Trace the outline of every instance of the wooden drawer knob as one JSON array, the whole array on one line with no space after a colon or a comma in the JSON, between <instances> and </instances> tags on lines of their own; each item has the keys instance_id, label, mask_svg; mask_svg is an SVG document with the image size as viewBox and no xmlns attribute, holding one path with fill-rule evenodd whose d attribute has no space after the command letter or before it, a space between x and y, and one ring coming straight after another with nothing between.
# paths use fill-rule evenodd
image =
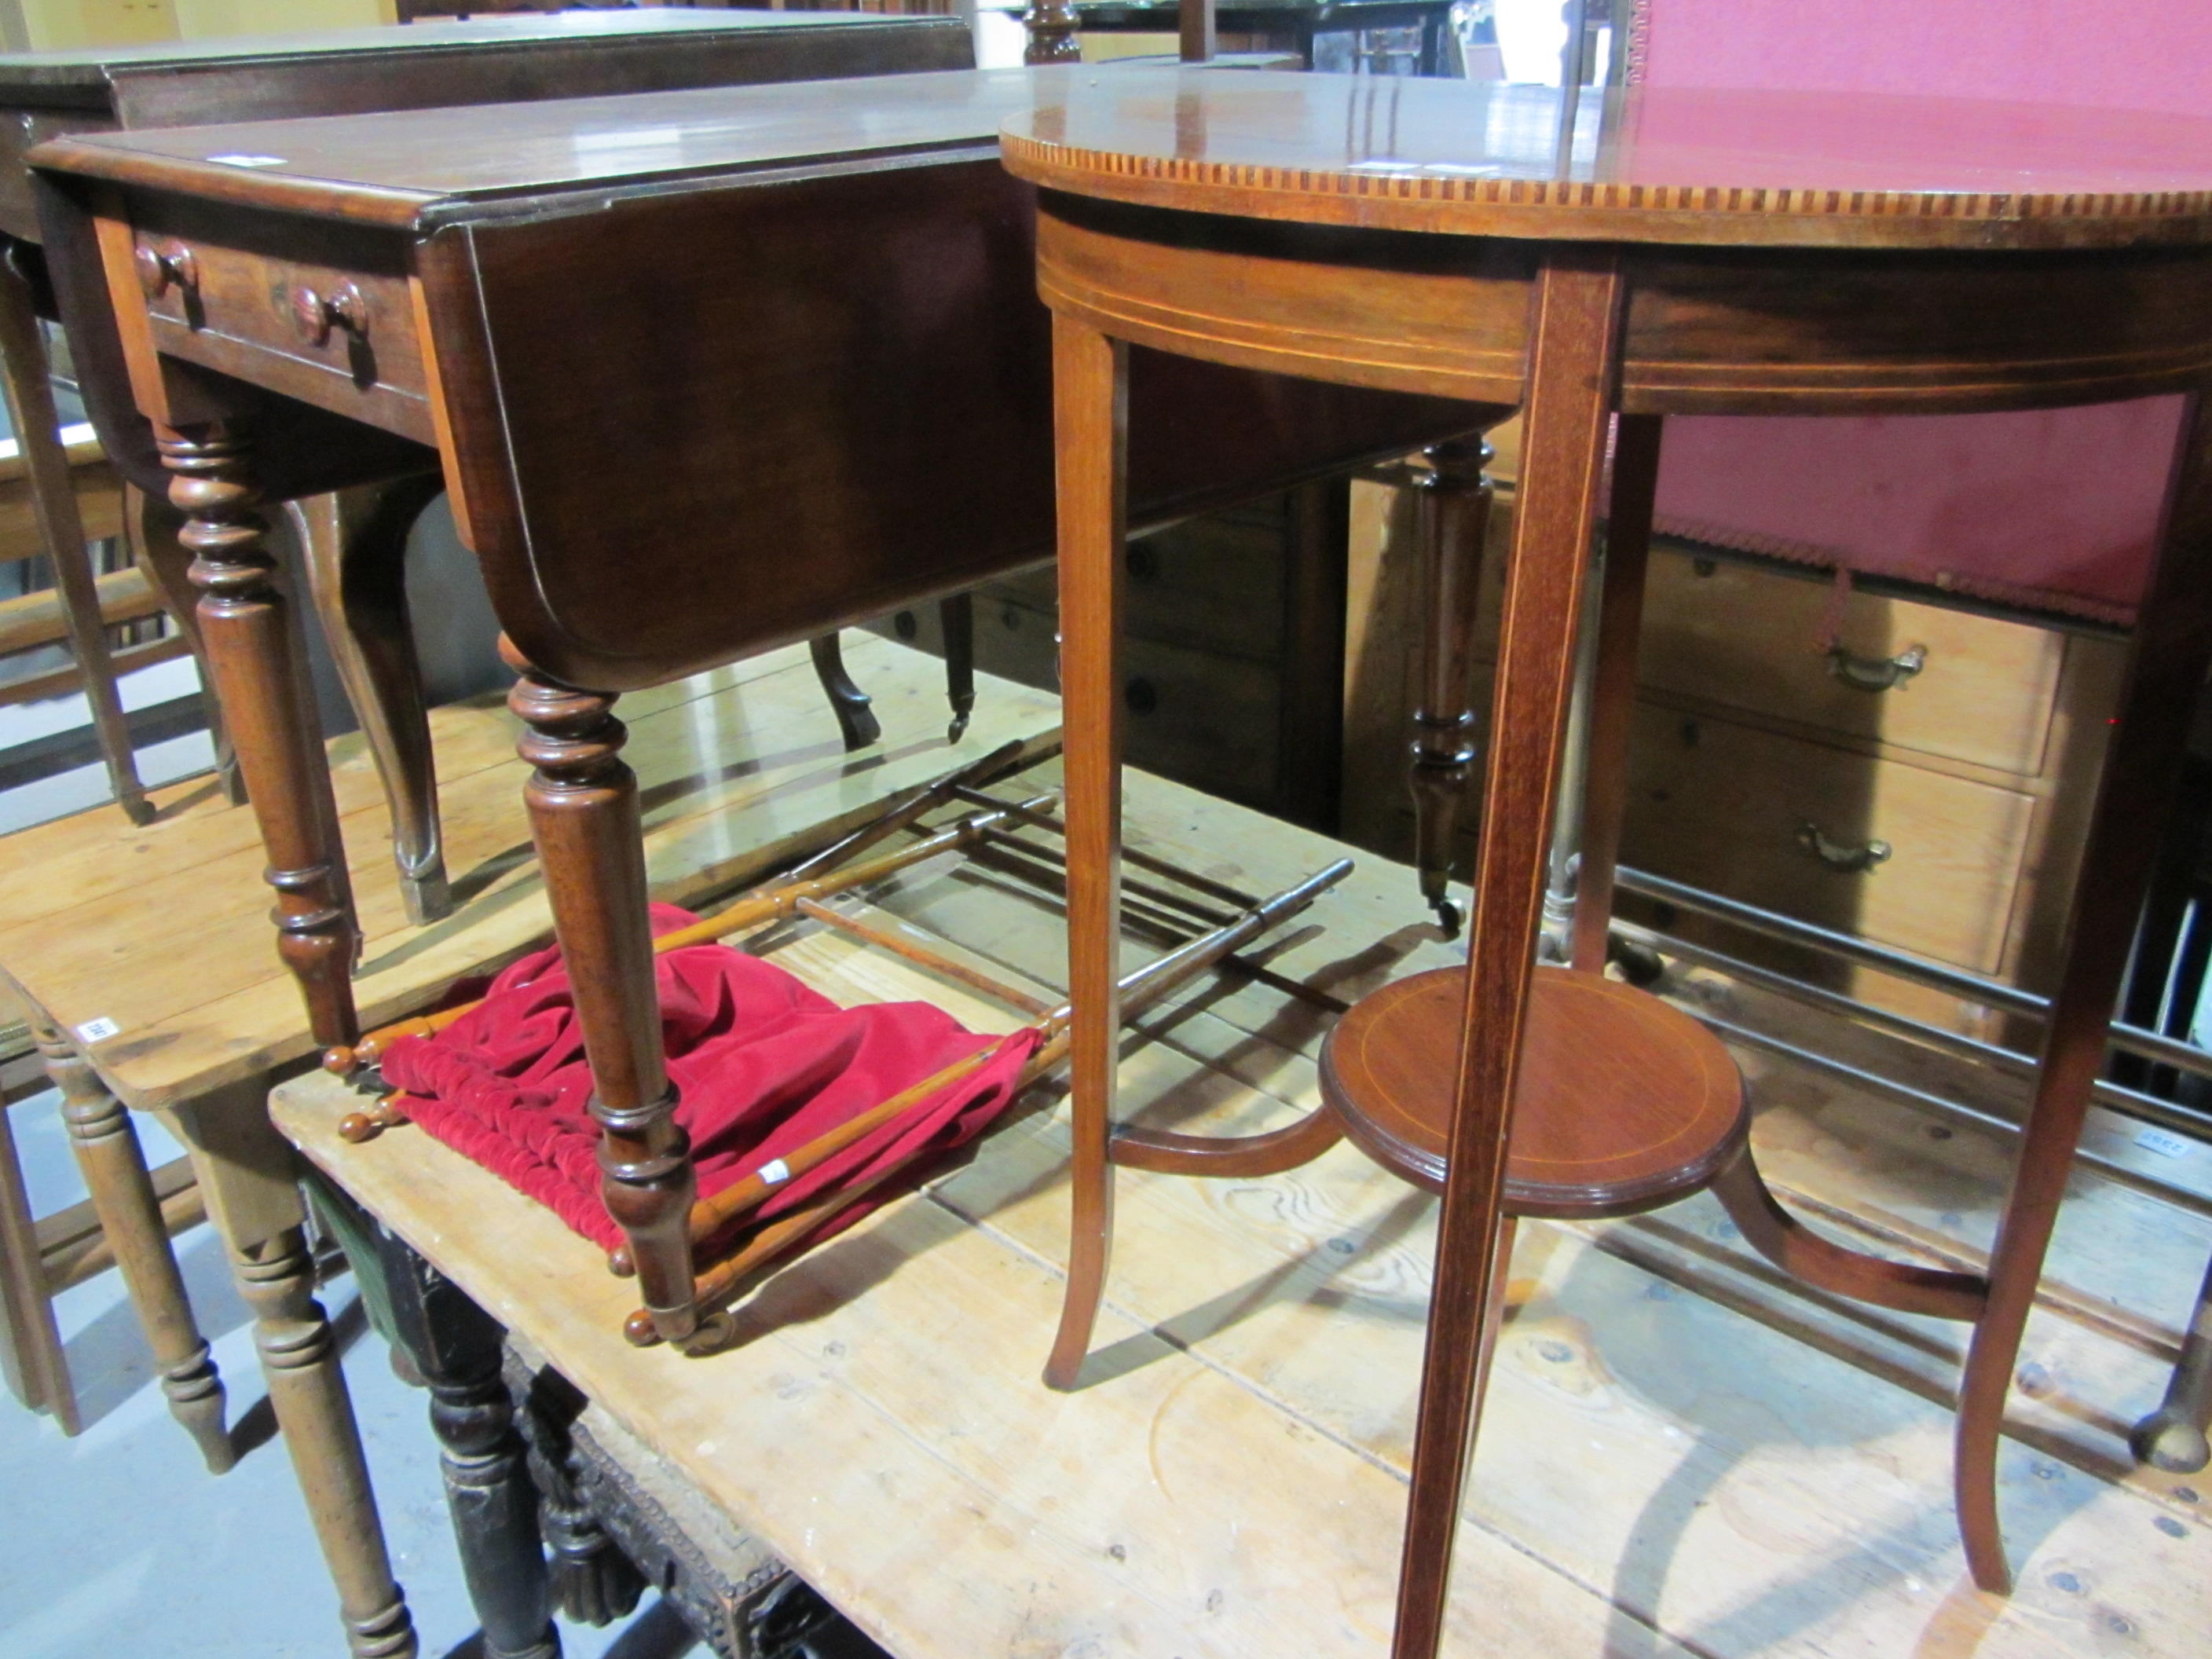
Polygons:
<instances>
[{"instance_id":1,"label":"wooden drawer knob","mask_svg":"<svg viewBox=\"0 0 2212 1659\"><path fill-rule=\"evenodd\" d=\"M1875 838L1855 844L1833 840L1815 822L1802 822L1796 833L1797 843L1826 867L1839 873L1863 873L1891 858L1893 850L1887 842Z\"/></svg>"},{"instance_id":2,"label":"wooden drawer knob","mask_svg":"<svg viewBox=\"0 0 2212 1659\"><path fill-rule=\"evenodd\" d=\"M342 327L358 337L366 338L369 331L369 316L367 303L355 285L348 283L327 295L304 283L293 289L290 307L293 322L301 338L317 347L326 343L334 330Z\"/></svg>"},{"instance_id":3,"label":"wooden drawer knob","mask_svg":"<svg viewBox=\"0 0 2212 1659\"><path fill-rule=\"evenodd\" d=\"M190 249L180 243L172 242L158 245L141 242L134 250L133 259L142 287L149 299L159 298L172 285L186 291L197 289L198 279L196 261Z\"/></svg>"}]
</instances>

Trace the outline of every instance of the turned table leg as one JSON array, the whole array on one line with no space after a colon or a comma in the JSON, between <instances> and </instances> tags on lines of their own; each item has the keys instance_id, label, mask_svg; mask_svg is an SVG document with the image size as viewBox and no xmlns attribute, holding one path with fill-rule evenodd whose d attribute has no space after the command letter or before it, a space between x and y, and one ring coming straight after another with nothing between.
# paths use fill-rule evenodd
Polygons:
<instances>
[{"instance_id":1,"label":"turned table leg","mask_svg":"<svg viewBox=\"0 0 2212 1659\"><path fill-rule=\"evenodd\" d=\"M545 678L502 638L502 657L520 675L508 705L526 727L518 751L534 769L524 793L594 1085L590 1109L602 1132L599 1152L604 1201L628 1238L646 1309L663 1339L681 1342L696 1328L689 1218L696 1189L687 1133L676 1121L677 1091L668 1079L663 1054L635 776L620 757L626 729L612 714L613 696L563 686Z\"/></svg>"},{"instance_id":2,"label":"turned table leg","mask_svg":"<svg viewBox=\"0 0 2212 1659\"><path fill-rule=\"evenodd\" d=\"M1447 896L1455 828L1475 750L1476 714L1471 705L1473 653L1484 545L1493 491L1484 471L1492 450L1479 434L1428 447L1407 480L1416 495L1420 553L1421 665L1410 776L1415 817L1415 860L1423 901L1431 908L1448 938L1456 936L1462 919Z\"/></svg>"},{"instance_id":3,"label":"turned table leg","mask_svg":"<svg viewBox=\"0 0 2212 1659\"><path fill-rule=\"evenodd\" d=\"M1070 1073L1073 1117L1071 1259L1060 1322L1044 1376L1048 1386L1074 1388L1088 1347L1108 1270L1113 1215L1113 1178L1109 1156L1118 1060L1121 838L1121 696L1115 668L1126 534L1127 346L1085 324L1054 314L1054 368L1070 998L1073 1009Z\"/></svg>"},{"instance_id":4,"label":"turned table leg","mask_svg":"<svg viewBox=\"0 0 2212 1659\"><path fill-rule=\"evenodd\" d=\"M1478 865L1469 927L1467 1007L1419 1402L1393 1655L1395 1659L1433 1659L1443 1637L1450 1559L1467 1464L1477 1427L1505 1217L1501 1205L1510 1116L1534 966L1547 865L1547 842L1574 675L1575 647L1618 359L1623 281L1604 252L1577 249L1550 252L1534 285L1522 469L1491 721Z\"/></svg>"},{"instance_id":5,"label":"turned table leg","mask_svg":"<svg viewBox=\"0 0 2212 1659\"><path fill-rule=\"evenodd\" d=\"M2002 1593L2011 1584L1996 1510L1997 1450L2011 1376L2095 1080L2103 1068L2110 1023L2185 750L2190 721L2212 655L2212 412L2202 391L2192 395L2172 475L2155 568L2138 609L2118 713L2101 775L2068 919L2058 987L2052 1000L2012 1188L1991 1253L1988 1305L1969 1346L1957 1425L1956 1498L1970 1567L1978 1586Z\"/></svg>"},{"instance_id":6,"label":"turned table leg","mask_svg":"<svg viewBox=\"0 0 2212 1659\"><path fill-rule=\"evenodd\" d=\"M368 1269L380 1272L399 1341L432 1395L430 1419L440 1444L447 1498L471 1603L482 1631L484 1659L558 1659L562 1644L551 1620L548 1572L538 1527L538 1498L504 1370L505 1330L478 1305L404 1243L355 1208L351 1231L373 1237L378 1259Z\"/></svg>"},{"instance_id":7,"label":"turned table leg","mask_svg":"<svg viewBox=\"0 0 2212 1659\"><path fill-rule=\"evenodd\" d=\"M404 1595L393 1577L358 1430L328 1317L316 1299L295 1156L269 1121L265 1103L266 1079L257 1078L178 1109L175 1126L193 1152L212 1221L225 1242L238 1287L254 1316L254 1337L270 1400L338 1599L352 1659L413 1659L418 1645Z\"/></svg>"},{"instance_id":8,"label":"turned table leg","mask_svg":"<svg viewBox=\"0 0 2212 1659\"><path fill-rule=\"evenodd\" d=\"M50 365L40 327L32 283L19 264L27 250L11 241L0 254L0 375L20 452L27 466L34 516L52 566L73 654L113 793L125 814L133 823L150 823L155 812L138 777L128 724L121 706L87 544L52 392Z\"/></svg>"},{"instance_id":9,"label":"turned table leg","mask_svg":"<svg viewBox=\"0 0 2212 1659\"><path fill-rule=\"evenodd\" d=\"M40 1019L35 1031L47 1074L63 1097L63 1115L89 1196L161 1376L172 1413L197 1443L210 1473L225 1473L235 1462L234 1447L227 1429L225 1389L192 1313L157 1198L130 1114L92 1068L55 1027Z\"/></svg>"},{"instance_id":10,"label":"turned table leg","mask_svg":"<svg viewBox=\"0 0 2212 1659\"><path fill-rule=\"evenodd\" d=\"M1021 17L1026 35L1024 64L1035 65L1080 62L1080 47L1075 37L1081 25L1072 0L1031 0Z\"/></svg>"},{"instance_id":11,"label":"turned table leg","mask_svg":"<svg viewBox=\"0 0 2212 1659\"><path fill-rule=\"evenodd\" d=\"M195 556L191 576L202 592L198 611L228 721L270 860L267 879L276 890L279 954L301 985L318 1048L351 1043L360 1034L349 980L359 936L350 914L329 774L317 723L300 696L304 674L282 593L274 583L248 441L241 429L228 422L183 429L157 428L158 447L172 476L171 501L186 519L179 538Z\"/></svg>"},{"instance_id":12,"label":"turned table leg","mask_svg":"<svg viewBox=\"0 0 2212 1659\"><path fill-rule=\"evenodd\" d=\"M404 546L414 524L442 489L442 479L434 473L287 505L301 544L307 581L332 659L374 759L387 799L402 897L410 924L423 925L451 915L453 903L442 853L436 781L426 703L405 592Z\"/></svg>"},{"instance_id":13,"label":"turned table leg","mask_svg":"<svg viewBox=\"0 0 2212 1659\"><path fill-rule=\"evenodd\" d=\"M165 607L176 623L195 660L203 690L204 706L220 786L231 805L244 805L246 794L216 689L215 673L198 615L198 592L190 576L191 556L178 538L181 520L165 497L149 495L134 485L125 485L124 523L134 561L161 595Z\"/></svg>"}]
</instances>

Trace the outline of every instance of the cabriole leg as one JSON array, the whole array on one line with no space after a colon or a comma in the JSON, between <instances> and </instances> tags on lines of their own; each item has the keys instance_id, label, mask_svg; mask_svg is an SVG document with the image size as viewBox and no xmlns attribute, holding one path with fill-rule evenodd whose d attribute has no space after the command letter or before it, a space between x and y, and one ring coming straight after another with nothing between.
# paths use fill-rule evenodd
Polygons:
<instances>
[{"instance_id":1,"label":"cabriole leg","mask_svg":"<svg viewBox=\"0 0 2212 1659\"><path fill-rule=\"evenodd\" d=\"M1073 1035L1070 1066L1073 1115L1071 1255L1062 1316L1044 1377L1049 1386L1065 1390L1076 1385L1103 1295L1111 1241L1113 1180L1109 1153L1118 1061L1121 823L1120 696L1115 660L1126 522L1127 347L1085 324L1054 316L1054 375L1066 814L1066 880Z\"/></svg>"},{"instance_id":2,"label":"cabriole leg","mask_svg":"<svg viewBox=\"0 0 2212 1659\"><path fill-rule=\"evenodd\" d=\"M810 640L810 652L817 678L836 716L844 747L848 752L865 748L880 738L880 726L871 708L872 700L854 683L843 665L839 635L834 632Z\"/></svg>"},{"instance_id":3,"label":"cabriole leg","mask_svg":"<svg viewBox=\"0 0 2212 1659\"><path fill-rule=\"evenodd\" d=\"M138 1139L126 1109L56 1028L40 1020L36 1036L48 1076L63 1097L63 1116L94 1206L157 1367L172 1413L192 1437L211 1473L224 1474L236 1460L227 1427L225 1392L209 1346L197 1326Z\"/></svg>"},{"instance_id":4,"label":"cabriole leg","mask_svg":"<svg viewBox=\"0 0 2212 1659\"><path fill-rule=\"evenodd\" d=\"M2052 1001L2013 1184L1991 1254L1988 1310L1974 1331L1963 1379L1957 1427L1956 1498L1969 1564L1977 1584L1998 1594L2010 1588L1996 1498L1998 1445L2009 1382L2091 1095L2106 1056L2108 1026L2185 750L2190 720L2212 657L2212 410L2202 392L2192 396L2170 487L2156 566L2138 610L2122 696L2069 908L2058 988Z\"/></svg>"},{"instance_id":5,"label":"cabriole leg","mask_svg":"<svg viewBox=\"0 0 2212 1659\"><path fill-rule=\"evenodd\" d=\"M214 422L185 430L156 428L160 451L172 477L170 501L185 518L179 539L195 555L191 577L202 593L198 611L223 709L270 863L266 878L276 890L280 955L300 984L317 1047L349 1044L360 1035L349 978L359 936L351 916L330 777L317 723L300 693L306 677L282 593L274 582L247 437L234 423Z\"/></svg>"},{"instance_id":6,"label":"cabriole leg","mask_svg":"<svg viewBox=\"0 0 2212 1659\"><path fill-rule=\"evenodd\" d=\"M561 950L570 977L595 1089L590 1108L603 1133L599 1152L604 1200L629 1241L646 1308L663 1339L682 1342L696 1327L688 1220L696 1187L686 1133L674 1120L678 1092L667 1079L662 1048L635 775L619 757L627 735L609 695L567 687L546 678L503 639L501 654L520 676L508 705L526 728L518 750L534 769L525 792Z\"/></svg>"},{"instance_id":7,"label":"cabriole leg","mask_svg":"<svg viewBox=\"0 0 2212 1659\"><path fill-rule=\"evenodd\" d=\"M404 550L409 532L443 486L437 475L427 475L291 504L286 508L301 543L309 590L331 656L369 747L387 799L402 896L410 921L418 927L451 915L453 904L441 848L437 788L424 694L405 593Z\"/></svg>"}]
</instances>

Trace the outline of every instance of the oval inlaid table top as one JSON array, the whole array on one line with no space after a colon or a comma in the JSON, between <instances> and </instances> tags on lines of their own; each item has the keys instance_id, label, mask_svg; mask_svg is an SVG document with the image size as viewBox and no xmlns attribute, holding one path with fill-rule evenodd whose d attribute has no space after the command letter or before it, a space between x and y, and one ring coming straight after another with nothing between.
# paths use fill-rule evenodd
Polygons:
<instances>
[{"instance_id":1,"label":"oval inlaid table top","mask_svg":"<svg viewBox=\"0 0 2212 1659\"><path fill-rule=\"evenodd\" d=\"M1069 77L1064 103L1042 99L1003 128L1003 153L1015 173L1048 188L1151 205L1246 216L1522 238L1858 247L2053 248L2212 243L2212 118L1990 100L1666 88L1632 88L1583 100L1565 179L1557 171L1559 92L1550 88L1425 79L1253 72L1228 76L1167 70Z\"/></svg>"}]
</instances>

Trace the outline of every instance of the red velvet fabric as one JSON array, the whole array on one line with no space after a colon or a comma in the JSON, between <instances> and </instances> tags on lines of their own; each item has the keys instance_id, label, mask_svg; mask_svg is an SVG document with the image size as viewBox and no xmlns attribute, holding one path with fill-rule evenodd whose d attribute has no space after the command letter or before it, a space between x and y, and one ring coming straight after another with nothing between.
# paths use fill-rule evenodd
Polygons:
<instances>
[{"instance_id":1,"label":"red velvet fabric","mask_svg":"<svg viewBox=\"0 0 2212 1659\"><path fill-rule=\"evenodd\" d=\"M1658 491L1658 527L1670 533L2114 621L2130 620L2146 578L2179 419L2178 398L2020 414L1810 419L1688 416L1670 420ZM2196 113L2212 108L2212 4L2124 6L2105 0L1908 0L1892 5L1818 5L1801 0L1638 0L1632 31L1631 76L1653 85L1891 93ZM2001 124L2008 112L1993 100L1989 118Z\"/></svg>"},{"instance_id":2,"label":"red velvet fabric","mask_svg":"<svg viewBox=\"0 0 2212 1659\"><path fill-rule=\"evenodd\" d=\"M1033 1030L999 1039L970 1032L940 1010L921 1002L841 1008L773 963L717 943L682 948L656 958L659 999L670 1075L681 1093L676 1119L690 1133L701 1196L708 1196L945 1066L996 1042L998 1050L985 1066L780 1188L741 1224L751 1226L920 1153L914 1171L981 1133L1011 1101L1013 1081L1037 1042ZM556 1211L577 1232L611 1250L623 1237L599 1197L598 1133L586 1108L592 1086L568 977L556 947L517 961L492 981L483 1005L434 1036L396 1042L381 1063L386 1079L409 1096L401 1109L427 1132ZM842 1216L823 1236L857 1219L899 1188L891 1182ZM653 907L656 935L697 920L672 906Z\"/></svg>"}]
</instances>

